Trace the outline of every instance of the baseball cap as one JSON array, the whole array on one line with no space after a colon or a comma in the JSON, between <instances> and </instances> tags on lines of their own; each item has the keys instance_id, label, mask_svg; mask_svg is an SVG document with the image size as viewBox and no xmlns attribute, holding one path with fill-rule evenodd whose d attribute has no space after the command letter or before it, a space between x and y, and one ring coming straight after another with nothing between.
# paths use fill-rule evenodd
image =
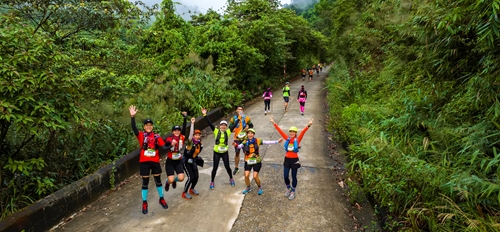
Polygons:
<instances>
[{"instance_id":1,"label":"baseball cap","mask_svg":"<svg viewBox=\"0 0 500 232\"><path fill-rule=\"evenodd\" d=\"M289 85L289 82L284 83L287 85Z\"/></svg>"},{"instance_id":2,"label":"baseball cap","mask_svg":"<svg viewBox=\"0 0 500 232\"><path fill-rule=\"evenodd\" d=\"M181 130L181 127L177 125L176 125L172 127L172 131L179 130Z\"/></svg>"},{"instance_id":3,"label":"baseball cap","mask_svg":"<svg viewBox=\"0 0 500 232\"><path fill-rule=\"evenodd\" d=\"M298 128L294 126L293 126L289 128L289 132L290 131L298 132Z\"/></svg>"},{"instance_id":4,"label":"baseball cap","mask_svg":"<svg viewBox=\"0 0 500 232\"><path fill-rule=\"evenodd\" d=\"M153 121L152 120L148 118L149 119L145 119L143 122L143 124L145 124L149 123L153 124Z\"/></svg>"},{"instance_id":5,"label":"baseball cap","mask_svg":"<svg viewBox=\"0 0 500 232\"><path fill-rule=\"evenodd\" d=\"M193 131L195 132L192 134L201 134L201 131L197 129Z\"/></svg>"},{"instance_id":6,"label":"baseball cap","mask_svg":"<svg viewBox=\"0 0 500 232\"><path fill-rule=\"evenodd\" d=\"M251 128L247 130L247 134L249 132L251 132L255 134L255 130L252 128Z\"/></svg>"},{"instance_id":7,"label":"baseball cap","mask_svg":"<svg viewBox=\"0 0 500 232\"><path fill-rule=\"evenodd\" d=\"M219 125L224 124L228 125L227 121L223 120L219 123L221 124Z\"/></svg>"}]
</instances>

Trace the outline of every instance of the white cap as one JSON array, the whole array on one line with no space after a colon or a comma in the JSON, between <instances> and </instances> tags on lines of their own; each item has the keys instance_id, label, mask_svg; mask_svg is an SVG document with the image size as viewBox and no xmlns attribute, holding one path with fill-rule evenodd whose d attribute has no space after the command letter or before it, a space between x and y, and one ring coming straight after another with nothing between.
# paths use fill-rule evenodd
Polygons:
<instances>
[{"instance_id":1,"label":"white cap","mask_svg":"<svg viewBox=\"0 0 500 232\"><path fill-rule=\"evenodd\" d=\"M223 120L219 123L221 124L225 124L228 125L227 121Z\"/></svg>"}]
</instances>

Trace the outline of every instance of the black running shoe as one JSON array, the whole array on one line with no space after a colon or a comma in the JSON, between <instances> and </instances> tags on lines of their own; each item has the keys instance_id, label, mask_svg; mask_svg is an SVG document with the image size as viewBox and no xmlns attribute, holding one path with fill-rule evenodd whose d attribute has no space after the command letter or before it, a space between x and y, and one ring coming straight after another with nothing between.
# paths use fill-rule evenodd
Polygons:
<instances>
[{"instance_id":1,"label":"black running shoe","mask_svg":"<svg viewBox=\"0 0 500 232\"><path fill-rule=\"evenodd\" d=\"M167 191L168 193L170 185L168 182L168 180L165 184L165 191Z\"/></svg>"},{"instance_id":2,"label":"black running shoe","mask_svg":"<svg viewBox=\"0 0 500 232\"><path fill-rule=\"evenodd\" d=\"M159 203L164 209L168 209L168 205L163 197L159 199Z\"/></svg>"}]
</instances>

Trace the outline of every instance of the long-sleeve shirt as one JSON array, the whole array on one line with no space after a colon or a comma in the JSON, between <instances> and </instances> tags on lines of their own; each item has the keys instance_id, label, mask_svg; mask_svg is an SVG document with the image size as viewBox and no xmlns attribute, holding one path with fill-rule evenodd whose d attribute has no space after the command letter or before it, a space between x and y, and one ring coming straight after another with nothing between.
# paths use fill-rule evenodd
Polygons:
<instances>
[{"instance_id":1,"label":"long-sleeve shirt","mask_svg":"<svg viewBox=\"0 0 500 232\"><path fill-rule=\"evenodd\" d=\"M294 143L294 139L295 139L299 140L297 142L300 147L300 143L305 133L309 128L307 125L301 132L298 137L299 138L295 138L295 137L290 139L290 143ZM283 139L287 140L289 137L286 133L282 131L280 127L276 124L274 124L274 126L278 132L279 132ZM286 158L298 158L298 153L296 152L291 151L287 151L285 155Z\"/></svg>"},{"instance_id":2,"label":"long-sleeve shirt","mask_svg":"<svg viewBox=\"0 0 500 232\"><path fill-rule=\"evenodd\" d=\"M272 97L272 92L271 91L267 92L268 91L264 92L262 96L264 99L265 100L270 100ZM269 94L266 94L267 93Z\"/></svg>"}]
</instances>

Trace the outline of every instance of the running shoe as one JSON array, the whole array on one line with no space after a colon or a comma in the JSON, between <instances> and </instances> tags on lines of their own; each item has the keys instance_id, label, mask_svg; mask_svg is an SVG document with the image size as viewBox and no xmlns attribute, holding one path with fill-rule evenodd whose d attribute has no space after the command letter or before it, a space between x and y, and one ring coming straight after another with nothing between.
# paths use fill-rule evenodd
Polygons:
<instances>
[{"instance_id":1,"label":"running shoe","mask_svg":"<svg viewBox=\"0 0 500 232\"><path fill-rule=\"evenodd\" d=\"M267 111L265 111L265 115L267 115Z\"/></svg>"},{"instance_id":2,"label":"running shoe","mask_svg":"<svg viewBox=\"0 0 500 232\"><path fill-rule=\"evenodd\" d=\"M258 195L262 195L263 193L263 188L261 187L259 187L258 191Z\"/></svg>"},{"instance_id":3,"label":"running shoe","mask_svg":"<svg viewBox=\"0 0 500 232\"><path fill-rule=\"evenodd\" d=\"M285 197L289 197L291 192L291 188L288 188L285 193L285 195L284 193Z\"/></svg>"},{"instance_id":4,"label":"running shoe","mask_svg":"<svg viewBox=\"0 0 500 232\"><path fill-rule=\"evenodd\" d=\"M237 175L235 174L239 173L239 168L235 168L233 172L233 175Z\"/></svg>"},{"instance_id":5,"label":"running shoe","mask_svg":"<svg viewBox=\"0 0 500 232\"><path fill-rule=\"evenodd\" d=\"M191 194L197 196L199 195L199 191L198 193L195 189L190 189L189 192Z\"/></svg>"},{"instance_id":6,"label":"running shoe","mask_svg":"<svg viewBox=\"0 0 500 232\"><path fill-rule=\"evenodd\" d=\"M174 180L173 184L172 182L172 186L175 190L176 186L176 181Z\"/></svg>"},{"instance_id":7,"label":"running shoe","mask_svg":"<svg viewBox=\"0 0 500 232\"><path fill-rule=\"evenodd\" d=\"M301 113L302 117L304 114L302 111Z\"/></svg>"},{"instance_id":8,"label":"running shoe","mask_svg":"<svg viewBox=\"0 0 500 232\"><path fill-rule=\"evenodd\" d=\"M290 192L290 194L288 198L289 200L293 200L295 197L295 191L291 191L293 192Z\"/></svg>"},{"instance_id":9,"label":"running shoe","mask_svg":"<svg viewBox=\"0 0 500 232\"><path fill-rule=\"evenodd\" d=\"M182 198L187 199L187 200L192 199L192 197L189 193L183 192L182 194Z\"/></svg>"},{"instance_id":10,"label":"running shoe","mask_svg":"<svg viewBox=\"0 0 500 232\"><path fill-rule=\"evenodd\" d=\"M230 181L231 186L235 187L233 186L235 186L235 182L234 179L231 178L229 181Z\"/></svg>"},{"instance_id":11,"label":"running shoe","mask_svg":"<svg viewBox=\"0 0 500 232\"><path fill-rule=\"evenodd\" d=\"M148 203L145 201L143 201L142 206L142 212L143 214L147 214L148 212Z\"/></svg>"},{"instance_id":12,"label":"running shoe","mask_svg":"<svg viewBox=\"0 0 500 232\"><path fill-rule=\"evenodd\" d=\"M252 188L251 187L247 187L245 188L247 189L243 190L243 194L246 194L250 192L251 190L252 192Z\"/></svg>"},{"instance_id":13,"label":"running shoe","mask_svg":"<svg viewBox=\"0 0 500 232\"><path fill-rule=\"evenodd\" d=\"M170 185L168 182L168 179L165 184L165 191L167 191L168 193Z\"/></svg>"},{"instance_id":14,"label":"running shoe","mask_svg":"<svg viewBox=\"0 0 500 232\"><path fill-rule=\"evenodd\" d=\"M210 185L210 189L213 190L214 188L214 182L211 182Z\"/></svg>"},{"instance_id":15,"label":"running shoe","mask_svg":"<svg viewBox=\"0 0 500 232\"><path fill-rule=\"evenodd\" d=\"M164 198L163 197L159 199L159 203L164 209L168 209L168 206Z\"/></svg>"}]
</instances>

